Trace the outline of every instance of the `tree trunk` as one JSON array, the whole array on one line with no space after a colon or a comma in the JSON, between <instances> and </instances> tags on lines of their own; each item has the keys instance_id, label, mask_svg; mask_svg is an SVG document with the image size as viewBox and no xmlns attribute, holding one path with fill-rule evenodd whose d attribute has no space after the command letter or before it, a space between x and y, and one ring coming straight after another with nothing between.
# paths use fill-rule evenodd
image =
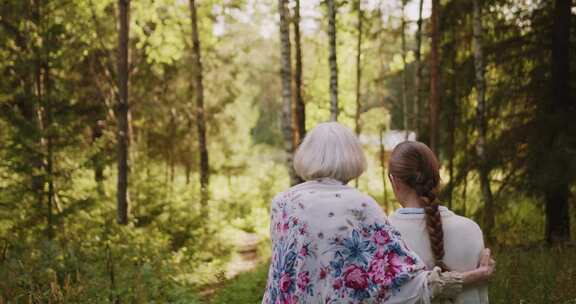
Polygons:
<instances>
[{"instance_id":1,"label":"tree trunk","mask_svg":"<svg viewBox=\"0 0 576 304\"><path fill-rule=\"evenodd\" d=\"M42 112L40 102L41 98L41 72L39 64L30 64L22 77L22 83L23 95L16 98L16 105L24 118L30 125L33 130L33 135L34 141L33 145L29 150L32 167L29 173L31 193L36 201L36 206L39 214L45 208L44 203L44 186L45 182L44 165L44 154L42 150L42 136L43 129L41 116L38 114ZM16 40L17 47L24 52L30 52L34 60L38 60L37 48L28 48L29 43L25 37L18 32ZM26 0L25 5L27 12L33 12L38 3L32 3ZM28 21L39 23L38 16L35 19L30 13L27 17ZM8 26L7 23L0 23L0 25ZM9 25L10 29L15 26Z\"/></svg>"},{"instance_id":2,"label":"tree trunk","mask_svg":"<svg viewBox=\"0 0 576 304\"><path fill-rule=\"evenodd\" d=\"M551 80L552 94L551 105L548 110L551 117L573 117L570 112L574 113L573 102L570 92L570 41L571 19L571 0L554 0L553 18ZM569 201L571 194L571 184L569 178L565 172L565 164L570 162L567 152L562 152L551 160L550 169L558 172L559 178L549 181L545 187L546 221L546 238L549 243L561 243L570 240L570 222ZM567 128L562 125L551 131L556 134L551 134L552 142L550 149L554 151L562 151L562 144L560 140ZM566 121L570 118L553 120L557 121Z\"/></svg>"},{"instance_id":3,"label":"tree trunk","mask_svg":"<svg viewBox=\"0 0 576 304\"><path fill-rule=\"evenodd\" d=\"M362 69L361 54L362 40L363 20L363 16L361 5L361 0L356 0L354 4L357 12L357 34L356 57L356 88L355 97L356 101L355 124L355 132L358 137L361 132L360 118L362 106L361 101L361 83Z\"/></svg>"},{"instance_id":4,"label":"tree trunk","mask_svg":"<svg viewBox=\"0 0 576 304\"><path fill-rule=\"evenodd\" d=\"M390 214L390 210L388 202L387 193L387 184L386 180L388 177L386 170L384 139L385 127L382 125L380 129L379 136L379 151L380 165L382 174L383 192L383 203L385 208L386 214Z\"/></svg>"},{"instance_id":5,"label":"tree trunk","mask_svg":"<svg viewBox=\"0 0 576 304\"><path fill-rule=\"evenodd\" d=\"M52 239L54 236L54 213L53 211L55 203L55 191L54 180L55 176L54 171L54 154L53 121L53 108L51 92L52 84L50 73L50 65L49 61L50 55L48 50L46 50L45 58L43 63L44 67L44 84L45 94L44 98L45 108L44 106L45 115L46 145L46 173L48 185L47 201L48 215L47 213L48 223L47 232L48 238ZM49 36L46 42L49 42Z\"/></svg>"},{"instance_id":6,"label":"tree trunk","mask_svg":"<svg viewBox=\"0 0 576 304\"><path fill-rule=\"evenodd\" d=\"M190 181L191 169L191 165L187 160L185 163L185 184L188 185L189 185Z\"/></svg>"},{"instance_id":7,"label":"tree trunk","mask_svg":"<svg viewBox=\"0 0 576 304\"><path fill-rule=\"evenodd\" d=\"M361 133L361 126L360 119L362 107L361 97L362 63L361 59L362 51L362 42L363 20L363 14L361 4L361 0L356 0L355 4L355 8L357 12L357 39L356 66L356 90L355 94L356 104L356 108L354 120L355 120L355 132L357 137L359 137ZM358 187L358 178L355 178L355 187Z\"/></svg>"},{"instance_id":8,"label":"tree trunk","mask_svg":"<svg viewBox=\"0 0 576 304\"><path fill-rule=\"evenodd\" d=\"M463 175L463 184L461 196L461 200L462 204L461 208L462 216L466 216L467 212L467 200L468 182L468 178L469 170L465 169ZM462 145L464 153L462 162L466 168L467 166L468 168L469 154L465 152L468 151L469 139L469 131L467 126L463 125L463 136L462 141L463 141Z\"/></svg>"},{"instance_id":9,"label":"tree trunk","mask_svg":"<svg viewBox=\"0 0 576 304\"><path fill-rule=\"evenodd\" d=\"M289 27L288 12L286 5L287 0L278 0L278 7L280 18L280 22L281 62L282 94L283 100L282 122L283 124L284 145L287 161L286 161L290 178L291 185L295 185L300 181L293 167L293 159L294 145L292 127L292 94L291 77L292 73L291 64L291 51Z\"/></svg>"},{"instance_id":10,"label":"tree trunk","mask_svg":"<svg viewBox=\"0 0 576 304\"><path fill-rule=\"evenodd\" d=\"M402 0L402 6L401 35L402 59L403 64L402 81L402 107L403 129L406 131L410 130L409 121L408 105L407 96L408 77L407 70L407 62L406 57L407 53L406 44L406 37L405 33L406 29L406 19L405 12L406 0ZM407 140L409 134L407 131L404 139Z\"/></svg>"},{"instance_id":11,"label":"tree trunk","mask_svg":"<svg viewBox=\"0 0 576 304\"><path fill-rule=\"evenodd\" d=\"M477 102L476 115L478 131L478 140L476 144L476 150L479 161L479 174L482 198L484 202L484 229L488 242L493 241L493 233L495 222L495 218L492 193L489 180L489 167L486 152L487 120L486 115L485 92L484 59L482 41L483 32L482 23L482 9L480 0L473 0L474 9L473 16L473 29L474 51L475 74Z\"/></svg>"},{"instance_id":12,"label":"tree trunk","mask_svg":"<svg viewBox=\"0 0 576 304\"><path fill-rule=\"evenodd\" d=\"M117 304L121 303L120 295L117 293L116 278L114 263L114 258L112 254L112 251L108 243L105 248L106 254L106 268L108 272L109 280L109 302L112 303Z\"/></svg>"},{"instance_id":13,"label":"tree trunk","mask_svg":"<svg viewBox=\"0 0 576 304\"><path fill-rule=\"evenodd\" d=\"M41 199L46 194L46 234L49 239L54 238L54 233L53 224L54 220L53 213L54 197L53 150L53 143L51 126L52 124L52 108L50 92L51 84L49 74L49 50L48 45L50 38L46 28L45 29L46 22L41 1L34 1L34 20L38 28L42 43L35 53L36 67L36 73L35 77L36 83L36 93L38 104L37 113L40 135L40 143L42 154L41 166L43 174L41 189ZM48 183L48 192L44 194L44 183Z\"/></svg>"},{"instance_id":14,"label":"tree trunk","mask_svg":"<svg viewBox=\"0 0 576 304\"><path fill-rule=\"evenodd\" d=\"M451 49L452 54L450 56L451 60L451 68L453 72L451 79L451 101L449 125L449 162L448 169L449 173L448 196L448 208L452 210L453 204L454 184L454 164L456 153L456 132L458 124L459 107L458 104L459 99L457 77L456 79L457 71L457 53L458 47L456 35L456 30L453 26L451 29L452 42Z\"/></svg>"},{"instance_id":15,"label":"tree trunk","mask_svg":"<svg viewBox=\"0 0 576 304\"><path fill-rule=\"evenodd\" d=\"M130 0L119 0L119 48L118 71L118 93L119 97L118 102L118 123L117 137L118 143L118 169L117 192L117 222L125 226L128 222L128 186L129 156L128 152L129 146L129 142L128 113L129 109L128 96L128 78L129 80L128 57L129 25L129 18Z\"/></svg>"},{"instance_id":16,"label":"tree trunk","mask_svg":"<svg viewBox=\"0 0 576 304\"><path fill-rule=\"evenodd\" d=\"M170 175L169 179L170 183L170 189L171 191L173 186L175 177L176 157L176 151L175 147L176 145L175 141L177 137L177 128L178 130L177 121L177 116L175 108L170 108L170 119L168 125L168 131L170 135L168 151L169 151L169 157Z\"/></svg>"},{"instance_id":17,"label":"tree trunk","mask_svg":"<svg viewBox=\"0 0 576 304\"><path fill-rule=\"evenodd\" d=\"M413 125L418 138L420 134L421 126L420 112L420 108L422 103L421 99L422 95L422 74L421 55L422 33L422 25L423 21L422 18L423 4L424 0L420 0L419 3L418 17L417 24L416 39L415 60L414 64L415 68L415 81L414 85L415 87L414 92L415 96L414 103L414 110Z\"/></svg>"},{"instance_id":18,"label":"tree trunk","mask_svg":"<svg viewBox=\"0 0 576 304\"><path fill-rule=\"evenodd\" d=\"M338 70L337 63L336 40L336 9L337 11L335 0L327 0L328 12L328 19L329 23L328 25L329 47L329 56L330 78L330 84L329 88L330 94L330 106L331 114L330 119L333 121L337 121L339 113L338 98Z\"/></svg>"},{"instance_id":19,"label":"tree trunk","mask_svg":"<svg viewBox=\"0 0 576 304\"><path fill-rule=\"evenodd\" d=\"M452 109L450 120L450 131L449 129L450 134L449 141L450 141L449 146L449 162L448 169L449 173L448 196L448 208L452 210L453 204L454 180L454 166L456 133L456 122L457 116L456 109ZM456 106L456 100L453 105Z\"/></svg>"},{"instance_id":20,"label":"tree trunk","mask_svg":"<svg viewBox=\"0 0 576 304\"><path fill-rule=\"evenodd\" d=\"M431 29L432 42L430 60L430 89L429 106L430 110L429 117L429 137L430 147L435 154L438 155L439 137L439 99L440 101L439 92L439 41L440 37L438 20L439 16L439 0L432 0Z\"/></svg>"},{"instance_id":21,"label":"tree trunk","mask_svg":"<svg viewBox=\"0 0 576 304\"><path fill-rule=\"evenodd\" d=\"M305 105L302 94L302 50L301 45L300 22L300 0L295 0L294 16L293 20L295 49L295 69L294 73L295 89L295 103L296 137L294 142L299 145L305 136L306 132L306 124Z\"/></svg>"},{"instance_id":22,"label":"tree trunk","mask_svg":"<svg viewBox=\"0 0 576 304\"><path fill-rule=\"evenodd\" d=\"M562 243L570 240L570 223L569 200L571 196L570 187L566 182L550 188L546 190L545 196L546 232L546 241L551 244Z\"/></svg>"},{"instance_id":23,"label":"tree trunk","mask_svg":"<svg viewBox=\"0 0 576 304\"><path fill-rule=\"evenodd\" d=\"M94 180L96 184L98 195L104 195L104 187L103 183L104 179L104 164L103 155L102 151L98 151L92 158L92 162L94 173ZM92 126L91 130L92 132L92 145L97 144L99 139L103 136L104 120L96 120Z\"/></svg>"},{"instance_id":24,"label":"tree trunk","mask_svg":"<svg viewBox=\"0 0 576 304\"><path fill-rule=\"evenodd\" d=\"M197 11L195 0L190 0L189 3L191 15L192 33L192 46L194 66L195 91L196 95L196 109L195 113L196 117L196 123L198 135L198 143L200 159L200 178L201 204L202 212L205 217L205 220L208 215L209 185L209 163L207 147L204 104L203 71L201 56L201 49L199 37Z\"/></svg>"}]
</instances>

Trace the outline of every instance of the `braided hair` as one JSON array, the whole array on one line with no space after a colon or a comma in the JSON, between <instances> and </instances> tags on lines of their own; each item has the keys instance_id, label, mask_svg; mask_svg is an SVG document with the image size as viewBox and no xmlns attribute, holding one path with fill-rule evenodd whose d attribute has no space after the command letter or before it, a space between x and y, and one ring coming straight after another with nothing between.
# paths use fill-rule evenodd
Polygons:
<instances>
[{"instance_id":1,"label":"braided hair","mask_svg":"<svg viewBox=\"0 0 576 304\"><path fill-rule=\"evenodd\" d=\"M426 226L429 236L432 253L435 260L435 265L439 267L444 271L449 270L443 261L445 253L444 248L444 239L441 215L440 216L439 205L436 195L440 182L439 163L436 157L429 147L422 143L413 141L405 141L396 146L390 157L389 164L389 171L392 176L414 190L420 199L420 204L424 208L425 214Z\"/></svg>"}]
</instances>

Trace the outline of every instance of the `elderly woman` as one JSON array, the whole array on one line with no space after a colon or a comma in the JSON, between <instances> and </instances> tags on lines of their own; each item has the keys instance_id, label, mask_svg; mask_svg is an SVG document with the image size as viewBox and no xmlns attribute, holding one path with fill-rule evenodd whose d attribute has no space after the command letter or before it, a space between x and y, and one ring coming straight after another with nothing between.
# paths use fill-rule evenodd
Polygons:
<instances>
[{"instance_id":1,"label":"elderly woman","mask_svg":"<svg viewBox=\"0 0 576 304\"><path fill-rule=\"evenodd\" d=\"M366 161L360 144L351 131L338 123L321 123L308 134L295 155L294 164L297 173L306 181L279 194L273 199L271 209L271 224L272 258L266 290L262 303L268 304L285 303L429 303L431 299L456 294L463 286L487 280L495 269L489 253L484 254L477 269L467 272L443 272L438 268L428 271L418 256L407 248L400 235L389 223L381 208L371 197L345 185L350 181L360 176L366 168Z\"/></svg>"}]
</instances>

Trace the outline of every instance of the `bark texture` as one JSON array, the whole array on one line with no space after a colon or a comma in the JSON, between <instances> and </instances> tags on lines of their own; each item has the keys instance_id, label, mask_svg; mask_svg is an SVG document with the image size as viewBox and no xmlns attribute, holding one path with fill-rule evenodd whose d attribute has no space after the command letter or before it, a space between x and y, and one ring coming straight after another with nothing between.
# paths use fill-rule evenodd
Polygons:
<instances>
[{"instance_id":1,"label":"bark texture","mask_svg":"<svg viewBox=\"0 0 576 304\"><path fill-rule=\"evenodd\" d=\"M429 108L430 112L429 117L429 139L430 147L435 154L438 155L439 135L439 113L440 109L439 82L439 41L440 37L439 32L439 0L432 0L431 29L431 34L432 38L430 60L430 87Z\"/></svg>"},{"instance_id":2,"label":"bark texture","mask_svg":"<svg viewBox=\"0 0 576 304\"><path fill-rule=\"evenodd\" d=\"M128 82L129 78L128 63L129 20L130 0L119 0L119 48L118 71L118 81L117 128L118 169L117 192L117 222L125 226L128 222L128 185L129 163L129 153L128 153L130 137L128 123L129 102L128 101Z\"/></svg>"},{"instance_id":3,"label":"bark texture","mask_svg":"<svg viewBox=\"0 0 576 304\"><path fill-rule=\"evenodd\" d=\"M339 113L338 96L338 69L337 65L336 34L336 9L337 11L335 0L327 0L328 12L328 19L329 23L328 25L329 47L329 56L330 78L329 88L330 94L330 105L331 114L330 119L333 121L337 121Z\"/></svg>"},{"instance_id":4,"label":"bark texture","mask_svg":"<svg viewBox=\"0 0 576 304\"><path fill-rule=\"evenodd\" d=\"M415 68L415 73L414 92L415 96L414 103L414 120L413 125L418 137L420 135L421 125L420 110L422 102L421 100L422 92L422 71L421 56L422 34L422 25L423 21L422 17L423 5L423 0L420 0L419 3L418 17L417 24L416 37L415 60L414 64Z\"/></svg>"},{"instance_id":5,"label":"bark texture","mask_svg":"<svg viewBox=\"0 0 576 304\"><path fill-rule=\"evenodd\" d=\"M280 18L280 22L281 62L282 96L283 101L282 114L282 127L284 139L284 145L286 157L286 161L290 178L291 185L297 184L300 181L293 167L293 157L294 145L292 123L292 89L291 80L292 76L291 57L291 51L290 34L288 12L286 0L278 0L278 7Z\"/></svg>"},{"instance_id":6,"label":"bark texture","mask_svg":"<svg viewBox=\"0 0 576 304\"><path fill-rule=\"evenodd\" d=\"M302 92L302 53L300 27L300 0L295 0L295 4L293 21L294 31L295 55L295 68L294 72L295 92L295 110L296 134L295 143L298 144L302 141L306 133L306 120L305 105Z\"/></svg>"}]
</instances>

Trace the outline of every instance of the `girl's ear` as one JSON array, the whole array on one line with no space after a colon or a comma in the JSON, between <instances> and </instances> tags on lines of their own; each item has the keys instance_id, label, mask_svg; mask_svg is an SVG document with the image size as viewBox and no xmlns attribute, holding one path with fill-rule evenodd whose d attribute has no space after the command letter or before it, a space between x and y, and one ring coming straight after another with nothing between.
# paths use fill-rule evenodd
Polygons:
<instances>
[{"instance_id":1,"label":"girl's ear","mask_svg":"<svg viewBox=\"0 0 576 304\"><path fill-rule=\"evenodd\" d=\"M397 185L395 181L393 176L390 174L388 174L388 177L393 189L396 190L397 190Z\"/></svg>"}]
</instances>

